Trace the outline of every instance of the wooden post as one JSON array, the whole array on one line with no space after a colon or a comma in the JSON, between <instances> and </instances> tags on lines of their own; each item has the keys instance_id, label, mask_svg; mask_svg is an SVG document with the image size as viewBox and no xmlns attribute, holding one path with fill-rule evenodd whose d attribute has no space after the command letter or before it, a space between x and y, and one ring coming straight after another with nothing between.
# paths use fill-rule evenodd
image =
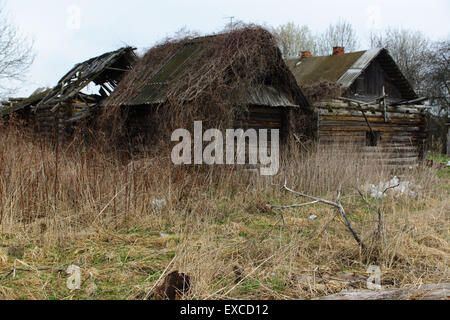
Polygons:
<instances>
[{"instance_id":1,"label":"wooden post","mask_svg":"<svg viewBox=\"0 0 450 320\"><path fill-rule=\"evenodd\" d=\"M450 157L450 123L448 124L447 125L447 132L448 130L447 137L447 157Z\"/></svg>"},{"instance_id":2,"label":"wooden post","mask_svg":"<svg viewBox=\"0 0 450 320\"><path fill-rule=\"evenodd\" d=\"M382 104L384 112L384 122L387 123L387 114L386 97L385 88L383 85L383 95Z\"/></svg>"},{"instance_id":3,"label":"wooden post","mask_svg":"<svg viewBox=\"0 0 450 320\"><path fill-rule=\"evenodd\" d=\"M314 146L316 152L318 151L320 142L320 114L318 110L314 111L313 122L314 123L313 127L314 133L313 131L315 143Z\"/></svg>"}]
</instances>

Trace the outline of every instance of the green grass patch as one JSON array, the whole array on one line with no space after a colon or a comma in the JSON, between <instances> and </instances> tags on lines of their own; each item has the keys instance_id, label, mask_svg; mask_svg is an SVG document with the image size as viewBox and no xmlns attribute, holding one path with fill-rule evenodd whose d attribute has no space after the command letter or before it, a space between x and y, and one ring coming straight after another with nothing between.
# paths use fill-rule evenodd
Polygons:
<instances>
[{"instance_id":1,"label":"green grass patch","mask_svg":"<svg viewBox=\"0 0 450 320\"><path fill-rule=\"evenodd\" d=\"M271 285L273 290L277 292L281 293L285 291L287 287L286 277L286 273L284 272L277 272L274 277L275 278L270 279L269 282Z\"/></svg>"},{"instance_id":2,"label":"green grass patch","mask_svg":"<svg viewBox=\"0 0 450 320\"><path fill-rule=\"evenodd\" d=\"M429 160L435 161L443 164L447 164L450 160L450 158L443 154L434 154L430 155L426 158Z\"/></svg>"},{"instance_id":3,"label":"green grass patch","mask_svg":"<svg viewBox=\"0 0 450 320\"><path fill-rule=\"evenodd\" d=\"M251 293L259 290L261 286L260 283L259 279L247 279L240 285L239 290L240 295L250 294Z\"/></svg>"}]
</instances>

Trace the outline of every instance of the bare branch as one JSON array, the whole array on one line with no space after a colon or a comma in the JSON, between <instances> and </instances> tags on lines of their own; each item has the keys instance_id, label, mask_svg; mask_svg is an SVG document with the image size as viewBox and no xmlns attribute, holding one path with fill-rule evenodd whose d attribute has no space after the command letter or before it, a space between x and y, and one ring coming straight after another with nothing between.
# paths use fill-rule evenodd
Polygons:
<instances>
[{"instance_id":1,"label":"bare branch","mask_svg":"<svg viewBox=\"0 0 450 320\"><path fill-rule=\"evenodd\" d=\"M3 9L0 6L0 93L4 94L13 88L14 84L24 81L26 73L29 69L34 60L33 46L33 42L26 37L19 33L18 29L11 24Z\"/></svg>"},{"instance_id":2,"label":"bare branch","mask_svg":"<svg viewBox=\"0 0 450 320\"><path fill-rule=\"evenodd\" d=\"M318 203L320 202L318 201L314 201L312 202L300 204L298 204L283 206L272 206L268 205L269 208L278 210L282 210L295 208L299 208L311 205Z\"/></svg>"},{"instance_id":3,"label":"bare branch","mask_svg":"<svg viewBox=\"0 0 450 320\"><path fill-rule=\"evenodd\" d=\"M346 51L351 52L355 51L359 47L359 42L357 34L355 29L352 24L344 20L339 20L337 23L329 25L329 26L323 34L318 37L317 42L318 50L320 55L330 55L333 47L345 47Z\"/></svg>"},{"instance_id":4,"label":"bare branch","mask_svg":"<svg viewBox=\"0 0 450 320\"><path fill-rule=\"evenodd\" d=\"M316 203L318 202L326 204L335 208L339 210L340 214L343 219L346 226L360 247L364 249L366 247L358 235L354 230L351 224L341 203L342 192L341 191L341 185L339 188L338 194L338 198L337 202L330 201L320 198L308 195L291 189L287 187L287 182L285 180L284 189L289 192L300 196L314 200Z\"/></svg>"},{"instance_id":5,"label":"bare branch","mask_svg":"<svg viewBox=\"0 0 450 320\"><path fill-rule=\"evenodd\" d=\"M308 26L299 26L291 22L280 26L272 30L275 39L282 53L284 58L291 58L298 57L301 51L309 51L316 55L316 40Z\"/></svg>"}]
</instances>

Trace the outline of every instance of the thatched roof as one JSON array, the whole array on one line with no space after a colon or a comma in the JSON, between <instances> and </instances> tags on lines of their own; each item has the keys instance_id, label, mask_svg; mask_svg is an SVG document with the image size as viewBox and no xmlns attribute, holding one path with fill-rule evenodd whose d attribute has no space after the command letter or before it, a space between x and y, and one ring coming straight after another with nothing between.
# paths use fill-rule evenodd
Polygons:
<instances>
[{"instance_id":1,"label":"thatched roof","mask_svg":"<svg viewBox=\"0 0 450 320\"><path fill-rule=\"evenodd\" d=\"M133 71L129 73L119 85L114 92L103 104L108 107L117 106L129 106L171 104L199 103L226 104L230 106L242 104L248 105L252 104L273 107L298 107L307 108L309 104L282 58L273 38L269 32L259 27L253 26L246 27L230 32L207 37L170 41L150 49L147 53L136 65Z\"/></svg>"},{"instance_id":2,"label":"thatched roof","mask_svg":"<svg viewBox=\"0 0 450 320\"><path fill-rule=\"evenodd\" d=\"M378 48L370 50L329 56L291 59L286 62L300 85L309 85L323 81L334 83L345 89L349 89L358 78L370 65L373 61L377 59L388 76L394 83L402 95L406 99L417 99L418 97L411 85L405 77L396 63L387 50L382 48Z\"/></svg>"}]
</instances>

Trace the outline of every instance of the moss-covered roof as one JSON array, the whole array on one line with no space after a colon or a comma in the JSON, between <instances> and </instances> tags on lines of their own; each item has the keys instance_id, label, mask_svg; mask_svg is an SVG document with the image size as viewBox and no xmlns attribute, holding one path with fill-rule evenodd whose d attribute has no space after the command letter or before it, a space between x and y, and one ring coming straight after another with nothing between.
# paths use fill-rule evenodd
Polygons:
<instances>
[{"instance_id":1,"label":"moss-covered roof","mask_svg":"<svg viewBox=\"0 0 450 320\"><path fill-rule=\"evenodd\" d=\"M299 58L288 60L287 63L290 69L293 73L297 81L301 85L306 85L315 83L324 80L331 82L337 82L361 57L367 52L365 51L343 54L332 56L312 57L301 60Z\"/></svg>"},{"instance_id":2,"label":"moss-covered roof","mask_svg":"<svg viewBox=\"0 0 450 320\"><path fill-rule=\"evenodd\" d=\"M350 88L356 80L370 65L376 58L389 78L401 93L403 99L408 100L418 99L418 97L413 88L402 72L397 64L387 50L383 48L375 48L370 50L324 57L310 57L302 60L299 58L287 61L288 66L295 77L299 86L309 85L323 81L339 84L344 89Z\"/></svg>"}]
</instances>

